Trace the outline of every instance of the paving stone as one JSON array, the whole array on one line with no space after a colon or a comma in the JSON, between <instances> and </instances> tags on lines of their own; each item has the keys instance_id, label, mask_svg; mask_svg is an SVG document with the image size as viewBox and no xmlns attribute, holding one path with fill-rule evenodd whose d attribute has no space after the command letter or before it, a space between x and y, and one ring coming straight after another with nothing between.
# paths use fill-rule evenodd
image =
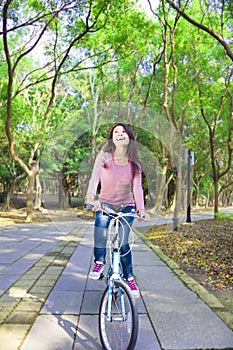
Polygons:
<instances>
[{"instance_id":1,"label":"paving stone","mask_svg":"<svg viewBox=\"0 0 233 350\"><path fill-rule=\"evenodd\" d=\"M39 312L43 304L43 303L39 301L27 300L23 299L15 308L15 311L28 312L26 311L35 312Z\"/></svg>"},{"instance_id":2,"label":"paving stone","mask_svg":"<svg viewBox=\"0 0 233 350\"><path fill-rule=\"evenodd\" d=\"M9 276L3 272L1 276L0 277L0 281L1 295L6 290L14 283L19 279L21 275L19 274L17 274Z\"/></svg>"},{"instance_id":3,"label":"paving stone","mask_svg":"<svg viewBox=\"0 0 233 350\"><path fill-rule=\"evenodd\" d=\"M31 275L33 279L37 279L45 270L46 269L42 268L37 267L39 268L32 267L31 269L26 272L24 276L26 277L24 278L30 278Z\"/></svg>"},{"instance_id":4,"label":"paving stone","mask_svg":"<svg viewBox=\"0 0 233 350\"><path fill-rule=\"evenodd\" d=\"M66 293L53 290L55 291L52 291L42 309L40 313L43 314L43 313L62 314L74 314L78 315L80 312L83 296L83 292L79 292L67 291Z\"/></svg>"},{"instance_id":5,"label":"paving stone","mask_svg":"<svg viewBox=\"0 0 233 350\"><path fill-rule=\"evenodd\" d=\"M92 315L93 314L97 314L99 309L100 301L102 297L102 293L98 291L86 291L83 299L82 308L82 313L84 314L88 314Z\"/></svg>"},{"instance_id":6,"label":"paving stone","mask_svg":"<svg viewBox=\"0 0 233 350\"><path fill-rule=\"evenodd\" d=\"M73 275L66 274L64 275L62 275L59 280L56 284L54 290L59 291L64 291L62 292L69 291L84 291L84 290L86 283L86 277L85 275L71 274Z\"/></svg>"},{"instance_id":7,"label":"paving stone","mask_svg":"<svg viewBox=\"0 0 233 350\"><path fill-rule=\"evenodd\" d=\"M55 282L56 282L57 278L50 279L52 278L44 279L41 278L39 279L35 282L34 281L34 285L32 286L40 288L41 287L50 287L54 286Z\"/></svg>"},{"instance_id":8,"label":"paving stone","mask_svg":"<svg viewBox=\"0 0 233 350\"><path fill-rule=\"evenodd\" d=\"M27 294L26 299L28 300L32 300L42 302L44 303L47 298L49 294L50 293L37 293L33 294Z\"/></svg>"},{"instance_id":9,"label":"paving stone","mask_svg":"<svg viewBox=\"0 0 233 350\"><path fill-rule=\"evenodd\" d=\"M29 273L28 272L26 273L20 277L20 281L22 281L23 283L23 281L27 282L28 281L32 281L32 284L40 277L41 273L39 274L33 274L33 272Z\"/></svg>"},{"instance_id":10,"label":"paving stone","mask_svg":"<svg viewBox=\"0 0 233 350\"><path fill-rule=\"evenodd\" d=\"M4 323L9 324L25 324L32 325L38 315L37 312L27 311L16 311L14 310Z\"/></svg>"},{"instance_id":11,"label":"paving stone","mask_svg":"<svg viewBox=\"0 0 233 350\"><path fill-rule=\"evenodd\" d=\"M0 324L4 323L8 317L9 315L13 310L13 308L7 308L7 309L6 311L6 307L4 311L4 309L1 310L0 315ZM1 325L0 328L1 330Z\"/></svg>"},{"instance_id":12,"label":"paving stone","mask_svg":"<svg viewBox=\"0 0 233 350\"><path fill-rule=\"evenodd\" d=\"M36 284L30 289L29 293L32 294L37 294L35 295L42 294L49 294L52 288L51 286L43 286Z\"/></svg>"},{"instance_id":13,"label":"paving stone","mask_svg":"<svg viewBox=\"0 0 233 350\"><path fill-rule=\"evenodd\" d=\"M145 313L144 315L139 315L139 330L138 339L136 345L135 350L143 350L141 349L150 350L161 350L160 345L148 317Z\"/></svg>"},{"instance_id":14,"label":"paving stone","mask_svg":"<svg viewBox=\"0 0 233 350\"><path fill-rule=\"evenodd\" d=\"M14 288L23 288L27 290L28 290L32 287L34 283L33 280L27 280L27 279L25 280L21 279L19 280L15 283L14 284Z\"/></svg>"},{"instance_id":15,"label":"paving stone","mask_svg":"<svg viewBox=\"0 0 233 350\"><path fill-rule=\"evenodd\" d=\"M26 296L28 290L23 287L13 286L8 290L8 292L11 297L18 298L24 298L22 297Z\"/></svg>"},{"instance_id":16,"label":"paving stone","mask_svg":"<svg viewBox=\"0 0 233 350\"><path fill-rule=\"evenodd\" d=\"M58 275L63 271L64 267L63 266L59 267L61 266L49 266L46 270L44 274L43 275L43 276L47 275L51 275L55 274Z\"/></svg>"},{"instance_id":17,"label":"paving stone","mask_svg":"<svg viewBox=\"0 0 233 350\"><path fill-rule=\"evenodd\" d=\"M102 348L99 338L99 334L97 324L98 326L98 316L96 315L81 315L78 325L78 329L76 338L75 339L75 343L74 350L84 350L88 349L93 350L101 350Z\"/></svg>"},{"instance_id":18,"label":"paving stone","mask_svg":"<svg viewBox=\"0 0 233 350\"><path fill-rule=\"evenodd\" d=\"M11 302L19 302L20 300L20 298L15 298L17 297L11 296L8 292L4 294L0 297L0 299L1 303L6 302L6 303Z\"/></svg>"},{"instance_id":19,"label":"paving stone","mask_svg":"<svg viewBox=\"0 0 233 350\"><path fill-rule=\"evenodd\" d=\"M7 301L9 302L5 301L0 301L0 308L3 309L1 308L9 309L13 309L18 305L19 301L20 300L15 300L13 301Z\"/></svg>"},{"instance_id":20,"label":"paving stone","mask_svg":"<svg viewBox=\"0 0 233 350\"><path fill-rule=\"evenodd\" d=\"M62 266L62 267L66 266L68 258L67 260L63 259L59 259L59 257L57 260L57 258L53 260L53 266Z\"/></svg>"},{"instance_id":21,"label":"paving stone","mask_svg":"<svg viewBox=\"0 0 233 350\"><path fill-rule=\"evenodd\" d=\"M23 341L25 337L25 335L28 331L30 327L29 325L25 324L5 324L0 326L0 349L3 350L18 350L20 345Z\"/></svg>"},{"instance_id":22,"label":"paving stone","mask_svg":"<svg viewBox=\"0 0 233 350\"><path fill-rule=\"evenodd\" d=\"M73 340L75 336L78 316L70 315L40 315L36 320L32 327L21 348L21 350L44 350L48 349L55 350L65 350L72 349L73 344Z\"/></svg>"}]
</instances>

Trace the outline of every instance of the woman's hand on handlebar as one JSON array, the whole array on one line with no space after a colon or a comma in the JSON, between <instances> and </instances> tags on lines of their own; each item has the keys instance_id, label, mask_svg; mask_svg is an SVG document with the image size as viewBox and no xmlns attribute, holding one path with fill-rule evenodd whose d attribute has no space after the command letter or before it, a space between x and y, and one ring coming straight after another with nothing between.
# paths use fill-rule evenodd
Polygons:
<instances>
[{"instance_id":1,"label":"woman's hand on handlebar","mask_svg":"<svg viewBox=\"0 0 233 350\"><path fill-rule=\"evenodd\" d=\"M85 204L88 204L92 206L92 210L95 212L99 211L100 209L101 211L101 202L97 200L90 200Z\"/></svg>"},{"instance_id":2,"label":"woman's hand on handlebar","mask_svg":"<svg viewBox=\"0 0 233 350\"><path fill-rule=\"evenodd\" d=\"M142 221L142 220L148 222L150 221L150 215L143 210L139 210L138 213L138 214L141 218L141 220L139 218L139 221Z\"/></svg>"},{"instance_id":3,"label":"woman's hand on handlebar","mask_svg":"<svg viewBox=\"0 0 233 350\"><path fill-rule=\"evenodd\" d=\"M92 206L91 210L93 210L95 212L101 210L101 205L100 201L96 200L95 199L95 195L92 193L87 193L85 200L85 203L90 205L91 206Z\"/></svg>"}]
</instances>

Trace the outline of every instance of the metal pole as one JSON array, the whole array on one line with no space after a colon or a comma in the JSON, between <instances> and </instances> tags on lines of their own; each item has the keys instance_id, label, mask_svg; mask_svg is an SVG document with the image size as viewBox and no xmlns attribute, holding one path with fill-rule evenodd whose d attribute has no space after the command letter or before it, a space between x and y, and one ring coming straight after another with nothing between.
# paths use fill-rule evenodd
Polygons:
<instances>
[{"instance_id":1,"label":"metal pole","mask_svg":"<svg viewBox=\"0 0 233 350\"><path fill-rule=\"evenodd\" d=\"M188 150L187 165L188 165L187 184L187 217L186 221L187 223L191 223L191 154L190 150Z\"/></svg>"}]
</instances>

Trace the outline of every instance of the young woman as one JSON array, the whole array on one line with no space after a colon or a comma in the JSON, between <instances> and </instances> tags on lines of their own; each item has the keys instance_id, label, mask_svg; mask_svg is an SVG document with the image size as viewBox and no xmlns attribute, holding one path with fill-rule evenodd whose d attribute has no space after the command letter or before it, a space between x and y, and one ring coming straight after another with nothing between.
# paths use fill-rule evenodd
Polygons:
<instances>
[{"instance_id":1,"label":"young woman","mask_svg":"<svg viewBox=\"0 0 233 350\"><path fill-rule=\"evenodd\" d=\"M107 229L111 218L100 211L101 202L117 211L129 212L134 208L148 222L150 218L144 209L144 200L141 179L142 172L141 163L137 155L136 143L134 135L131 129L128 125L121 123L117 123L111 128L108 139L107 149L102 151L97 155L88 188L86 198L86 203L93 205L96 216L94 227L94 260L95 264L89 276L93 279L99 279L103 271L105 262L107 235ZM121 251L122 256L121 260L124 276L134 296L139 297L139 291L134 279L133 275L132 256L128 240L130 229L133 223L133 217L126 217L128 225L123 223L124 227L124 236ZM96 193L99 182L101 186L100 192L96 200Z\"/></svg>"}]
</instances>

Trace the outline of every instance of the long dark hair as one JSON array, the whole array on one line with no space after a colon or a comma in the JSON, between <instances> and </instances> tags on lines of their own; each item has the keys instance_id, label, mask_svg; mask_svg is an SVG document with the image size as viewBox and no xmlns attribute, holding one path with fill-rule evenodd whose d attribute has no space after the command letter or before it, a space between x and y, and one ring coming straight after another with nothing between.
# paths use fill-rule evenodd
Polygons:
<instances>
[{"instance_id":1,"label":"long dark hair","mask_svg":"<svg viewBox=\"0 0 233 350\"><path fill-rule=\"evenodd\" d=\"M115 151L115 146L113 142L113 133L114 129L118 126L122 126L129 137L129 143L127 153L131 163L133 178L142 168L141 162L138 156L138 154L136 142L134 134L131 128L128 124L120 123L115 123L111 128L108 137L107 147L106 151L112 153Z\"/></svg>"}]
</instances>

